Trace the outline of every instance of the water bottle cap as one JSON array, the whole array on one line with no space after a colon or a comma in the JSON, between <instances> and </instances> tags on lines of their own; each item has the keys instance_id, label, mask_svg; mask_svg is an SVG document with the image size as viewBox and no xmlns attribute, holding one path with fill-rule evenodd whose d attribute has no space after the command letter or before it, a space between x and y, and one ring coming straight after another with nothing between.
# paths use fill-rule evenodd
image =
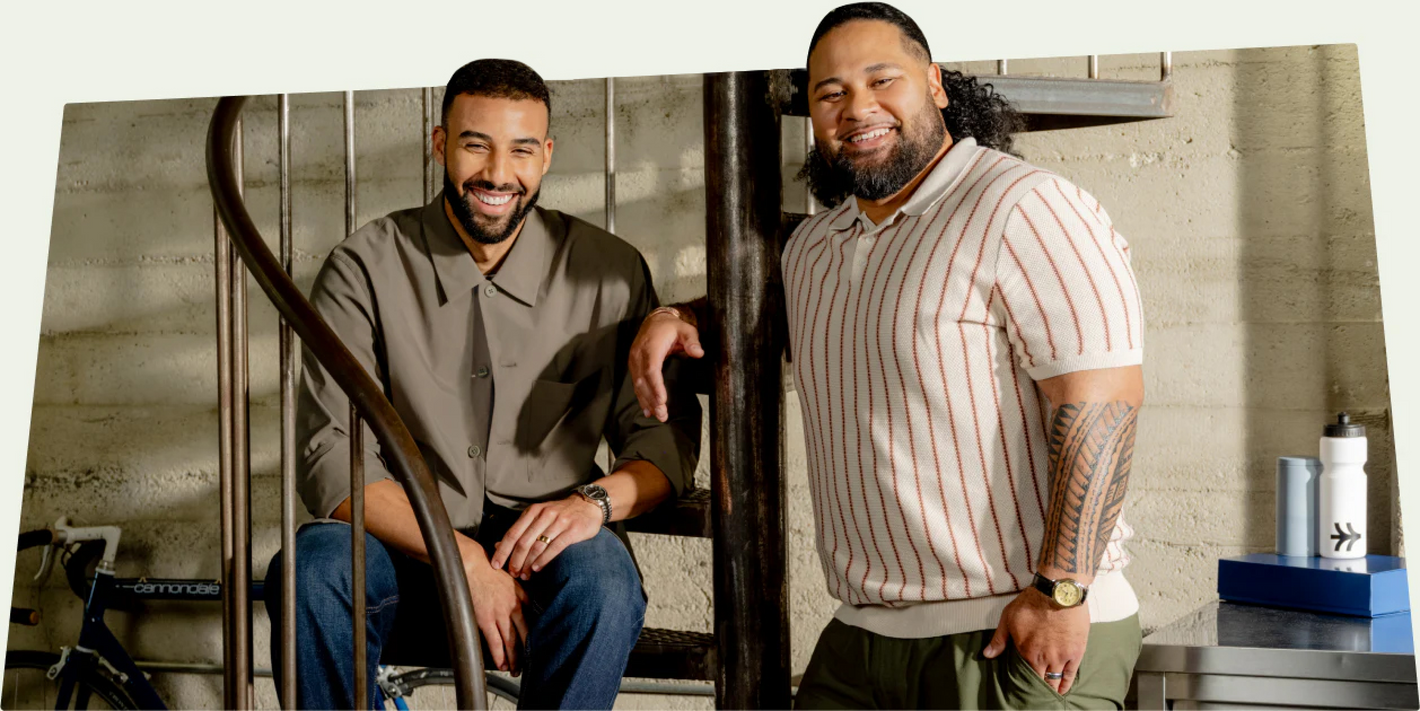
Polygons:
<instances>
[{"instance_id":1,"label":"water bottle cap","mask_svg":"<svg viewBox=\"0 0 1420 711\"><path fill-rule=\"evenodd\" d=\"M1348 413L1343 412L1338 415L1336 423L1326 425L1324 429L1324 436L1332 438L1356 438L1365 437L1365 428L1363 425L1352 423Z\"/></svg>"}]
</instances>

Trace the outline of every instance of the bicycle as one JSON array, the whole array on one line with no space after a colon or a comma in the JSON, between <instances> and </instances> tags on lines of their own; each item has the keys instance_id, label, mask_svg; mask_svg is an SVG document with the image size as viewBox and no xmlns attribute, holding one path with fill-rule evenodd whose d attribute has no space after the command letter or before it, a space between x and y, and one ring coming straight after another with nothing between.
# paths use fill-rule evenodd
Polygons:
<instances>
[{"instance_id":1,"label":"bicycle","mask_svg":"<svg viewBox=\"0 0 1420 711\"><path fill-rule=\"evenodd\" d=\"M18 551L46 546L36 581L46 580L57 561L64 570L70 590L84 602L84 617L77 642L58 651L16 650L6 652L0 705L7 709L31 708L86 709L96 701L111 709L164 709L168 707L149 681L148 676L103 622L106 611L116 604L154 600L221 601L221 581L185 579L116 578L114 564L122 530L116 526L72 527L64 516L51 528L25 532L19 536ZM418 688L435 685L453 686L452 670L418 669L396 673L393 667L380 666L377 676L377 692L373 708L382 709L387 699L400 711L408 711L407 698ZM517 684L490 674L487 679L489 691L509 701L517 701ZM35 611L11 607L12 624L37 624L38 616ZM258 580L252 584L252 602L264 599L264 583Z\"/></svg>"}]
</instances>

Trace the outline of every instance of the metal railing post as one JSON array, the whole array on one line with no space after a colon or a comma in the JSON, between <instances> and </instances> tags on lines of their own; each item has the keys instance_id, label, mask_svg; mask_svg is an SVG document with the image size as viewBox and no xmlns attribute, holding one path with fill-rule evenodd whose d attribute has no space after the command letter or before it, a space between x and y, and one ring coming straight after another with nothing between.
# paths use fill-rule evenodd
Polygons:
<instances>
[{"instance_id":1,"label":"metal railing post","mask_svg":"<svg viewBox=\"0 0 1420 711\"><path fill-rule=\"evenodd\" d=\"M285 699L287 708L296 708L296 646L295 642L296 604L295 588L296 555L295 532L296 528L295 411L295 388L299 362L296 337L289 323L281 316L279 325L281 431L281 508L282 590L286 591L282 598L280 637L282 665L281 698ZM280 259L287 276L294 275L290 162L290 127L289 96L281 93L278 97L278 135L280 202ZM269 576L279 571L267 571Z\"/></svg>"}]
</instances>

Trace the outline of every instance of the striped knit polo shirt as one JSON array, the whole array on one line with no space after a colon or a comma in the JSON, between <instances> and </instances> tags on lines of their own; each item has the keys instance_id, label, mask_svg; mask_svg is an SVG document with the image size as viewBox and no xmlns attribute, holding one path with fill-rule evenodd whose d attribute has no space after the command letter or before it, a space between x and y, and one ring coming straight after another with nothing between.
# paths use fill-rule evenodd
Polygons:
<instances>
[{"instance_id":1,"label":"striped knit polo shirt","mask_svg":"<svg viewBox=\"0 0 1420 711\"><path fill-rule=\"evenodd\" d=\"M1135 365L1142 363L1142 312L1127 245L1096 200L1059 176L965 138L955 143L899 211L875 226L851 199L804 222L793 234L782 256L792 362L802 410L818 549L830 594L842 602L836 618L888 637L919 638L994 628L1005 605L1030 583L1040 556L1049 497L1045 400L1032 382L1074 371ZM1121 620L1137 612L1137 598L1121 572L1130 560L1122 545L1133 533L1120 516L1086 602L1093 622Z\"/></svg>"}]
</instances>

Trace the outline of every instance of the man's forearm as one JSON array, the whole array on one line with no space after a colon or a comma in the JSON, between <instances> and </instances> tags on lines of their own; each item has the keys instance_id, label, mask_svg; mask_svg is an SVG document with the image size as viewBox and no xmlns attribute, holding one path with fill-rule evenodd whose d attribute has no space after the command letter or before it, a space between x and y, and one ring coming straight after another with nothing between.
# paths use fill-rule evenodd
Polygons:
<instances>
[{"instance_id":1,"label":"man's forearm","mask_svg":"<svg viewBox=\"0 0 1420 711\"><path fill-rule=\"evenodd\" d=\"M597 481L607 492L612 505L611 522L635 517L653 509L673 494L672 486L661 470L649 462L637 460L623 463L621 468Z\"/></svg>"},{"instance_id":2,"label":"man's forearm","mask_svg":"<svg viewBox=\"0 0 1420 711\"><path fill-rule=\"evenodd\" d=\"M386 545L423 562L430 562L427 548L411 505L401 485L394 481L386 479L365 486L365 523L367 532ZM487 561L486 554L478 543L464 534L453 531L462 558L466 565L472 561ZM348 497L332 512L332 517L347 522L351 521L351 503Z\"/></svg>"},{"instance_id":3,"label":"man's forearm","mask_svg":"<svg viewBox=\"0 0 1420 711\"><path fill-rule=\"evenodd\" d=\"M1052 578L1070 577L1086 584L1092 581L1122 508L1131 467L1138 408L1125 400L1105 401L1083 400L1062 405L1055 409L1048 427L1049 499L1040 565L1042 574Z\"/></svg>"}]
</instances>

